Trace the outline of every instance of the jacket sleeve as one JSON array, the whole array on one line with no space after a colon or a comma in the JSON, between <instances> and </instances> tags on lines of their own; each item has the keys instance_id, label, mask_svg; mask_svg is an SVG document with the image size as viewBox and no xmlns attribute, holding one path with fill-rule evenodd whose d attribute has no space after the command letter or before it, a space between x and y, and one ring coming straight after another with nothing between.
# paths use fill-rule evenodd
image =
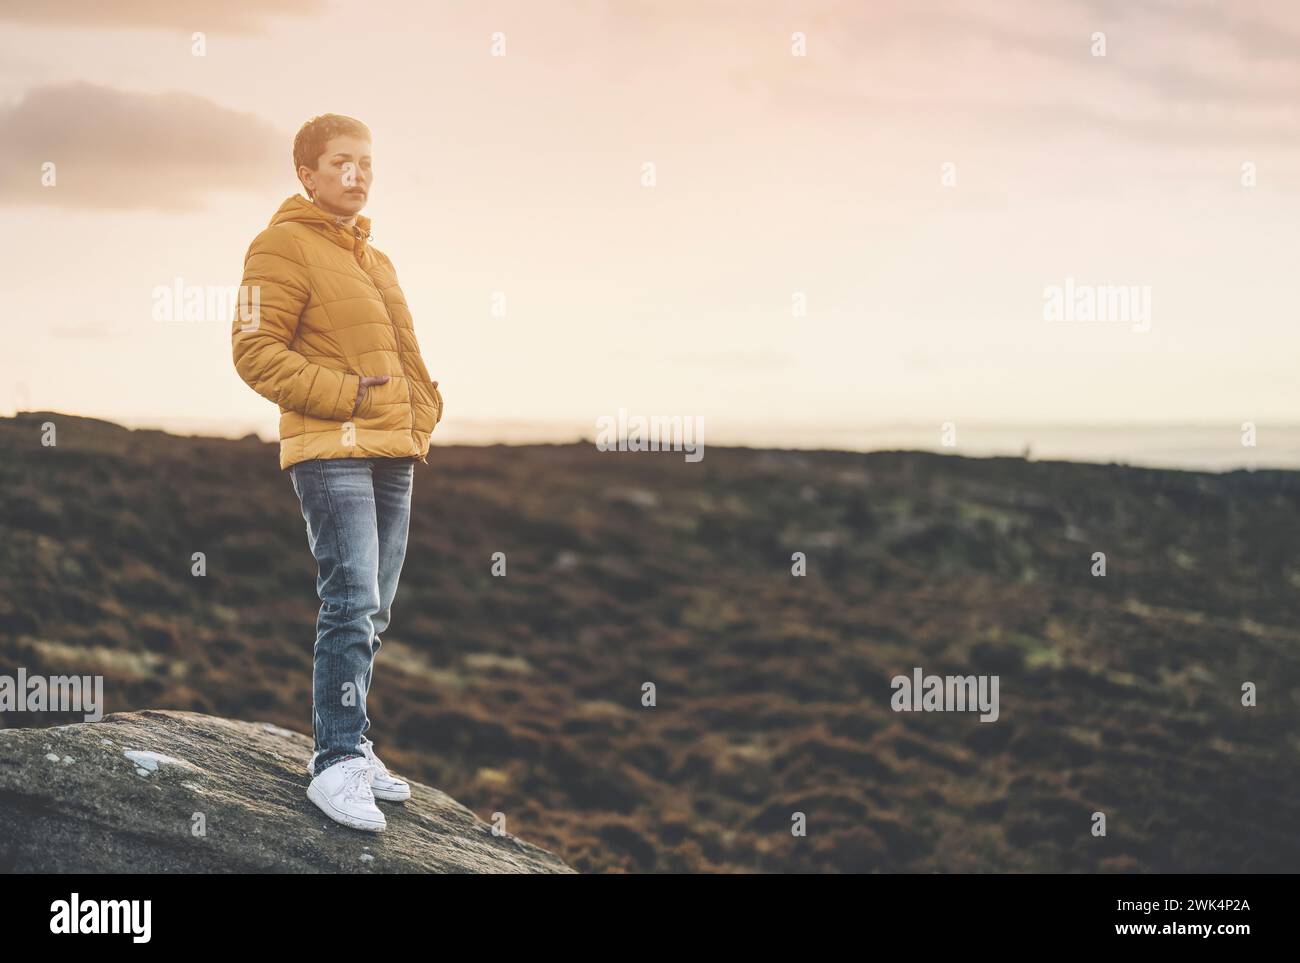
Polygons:
<instances>
[{"instance_id":1,"label":"jacket sleeve","mask_svg":"<svg viewBox=\"0 0 1300 963\"><path fill-rule=\"evenodd\" d=\"M358 375L316 364L289 347L310 296L306 266L300 261L293 237L270 227L255 238L246 255L240 303L232 324L232 351L235 368L242 379L259 394L287 409L325 420L343 422L352 416L360 381Z\"/></svg>"}]
</instances>

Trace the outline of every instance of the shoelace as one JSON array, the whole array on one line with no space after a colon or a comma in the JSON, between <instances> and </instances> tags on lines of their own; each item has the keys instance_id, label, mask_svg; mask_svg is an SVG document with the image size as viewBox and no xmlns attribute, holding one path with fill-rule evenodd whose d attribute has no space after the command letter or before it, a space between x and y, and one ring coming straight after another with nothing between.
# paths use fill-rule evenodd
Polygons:
<instances>
[{"instance_id":1,"label":"shoelace","mask_svg":"<svg viewBox=\"0 0 1300 963\"><path fill-rule=\"evenodd\" d=\"M374 798L370 785L370 773L368 767L358 767L345 786L345 799L357 801L368 801L373 802Z\"/></svg>"},{"instance_id":2,"label":"shoelace","mask_svg":"<svg viewBox=\"0 0 1300 963\"><path fill-rule=\"evenodd\" d=\"M367 743L362 743L362 750L363 753L371 764L374 770L375 775L379 777L387 778L389 774L384 765L373 752L371 744Z\"/></svg>"}]
</instances>

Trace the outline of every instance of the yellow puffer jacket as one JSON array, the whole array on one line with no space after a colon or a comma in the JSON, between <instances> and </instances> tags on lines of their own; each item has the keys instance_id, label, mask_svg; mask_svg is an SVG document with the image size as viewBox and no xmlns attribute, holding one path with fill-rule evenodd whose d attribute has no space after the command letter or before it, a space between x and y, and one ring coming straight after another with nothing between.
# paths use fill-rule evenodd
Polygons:
<instances>
[{"instance_id":1,"label":"yellow puffer jacket","mask_svg":"<svg viewBox=\"0 0 1300 963\"><path fill-rule=\"evenodd\" d=\"M442 417L443 401L421 356L411 316L389 257L368 244L371 220L358 214L355 233L337 224L331 215L296 193L284 201L265 230L254 239L246 254L241 301L232 329L233 360L238 373L257 393L280 405L280 469L316 458L415 457L426 464L431 432ZM361 375L389 375L387 383L368 386L359 410L353 411Z\"/></svg>"}]
</instances>

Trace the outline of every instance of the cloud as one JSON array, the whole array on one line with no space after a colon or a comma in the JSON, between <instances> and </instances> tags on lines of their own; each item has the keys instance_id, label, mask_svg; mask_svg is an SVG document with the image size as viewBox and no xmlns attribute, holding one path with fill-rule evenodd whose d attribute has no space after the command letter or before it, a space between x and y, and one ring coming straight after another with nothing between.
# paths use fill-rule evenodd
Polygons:
<instances>
[{"instance_id":1,"label":"cloud","mask_svg":"<svg viewBox=\"0 0 1300 963\"><path fill-rule=\"evenodd\" d=\"M280 132L253 114L230 110L200 96L182 93L141 94L80 82L32 88L19 103L0 109L0 140L6 147L0 154L0 205L39 204L73 208L191 210L202 208L212 191L267 189L292 177L291 135ZM43 164L54 164L55 186L42 186Z\"/></svg>"},{"instance_id":2,"label":"cloud","mask_svg":"<svg viewBox=\"0 0 1300 963\"><path fill-rule=\"evenodd\" d=\"M1300 13L1249 0L1225 8L1196 0L1134 4L1124 0L1088 0L1048 5L1036 0L1008 0L991 6L939 0L933 3L810 7L787 28L809 30L809 58L797 65L788 57L757 56L730 74L747 92L761 91L767 105L804 118L814 115L930 132L939 137L992 129L1009 144L1036 142L1044 136L1086 136L1176 149L1266 144L1292 149L1300 144L1300 125L1293 92L1300 86ZM1107 56L1093 58L1090 48L1095 30L1107 34Z\"/></svg>"},{"instance_id":3,"label":"cloud","mask_svg":"<svg viewBox=\"0 0 1300 963\"><path fill-rule=\"evenodd\" d=\"M116 0L110 4L102 0L57 0L53 2L22 2L18 0L0 0L0 20L27 25L63 28L152 28L191 31L224 31L232 33L261 32L275 16L309 17L327 12L327 4L322 0L188 0L184 4L171 0Z\"/></svg>"}]
</instances>

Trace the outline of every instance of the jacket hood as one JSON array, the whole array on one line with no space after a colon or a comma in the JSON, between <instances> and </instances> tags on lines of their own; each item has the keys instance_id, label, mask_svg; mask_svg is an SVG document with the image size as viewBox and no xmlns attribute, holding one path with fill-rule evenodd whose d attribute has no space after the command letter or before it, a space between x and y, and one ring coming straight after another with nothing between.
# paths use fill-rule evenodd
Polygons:
<instances>
[{"instance_id":1,"label":"jacket hood","mask_svg":"<svg viewBox=\"0 0 1300 963\"><path fill-rule=\"evenodd\" d=\"M371 218L359 214L355 222L360 234L356 236L351 230L339 224L336 216L322 209L300 194L292 194L282 203L271 219L269 226L295 222L314 225L336 243L359 254L371 236Z\"/></svg>"}]
</instances>

